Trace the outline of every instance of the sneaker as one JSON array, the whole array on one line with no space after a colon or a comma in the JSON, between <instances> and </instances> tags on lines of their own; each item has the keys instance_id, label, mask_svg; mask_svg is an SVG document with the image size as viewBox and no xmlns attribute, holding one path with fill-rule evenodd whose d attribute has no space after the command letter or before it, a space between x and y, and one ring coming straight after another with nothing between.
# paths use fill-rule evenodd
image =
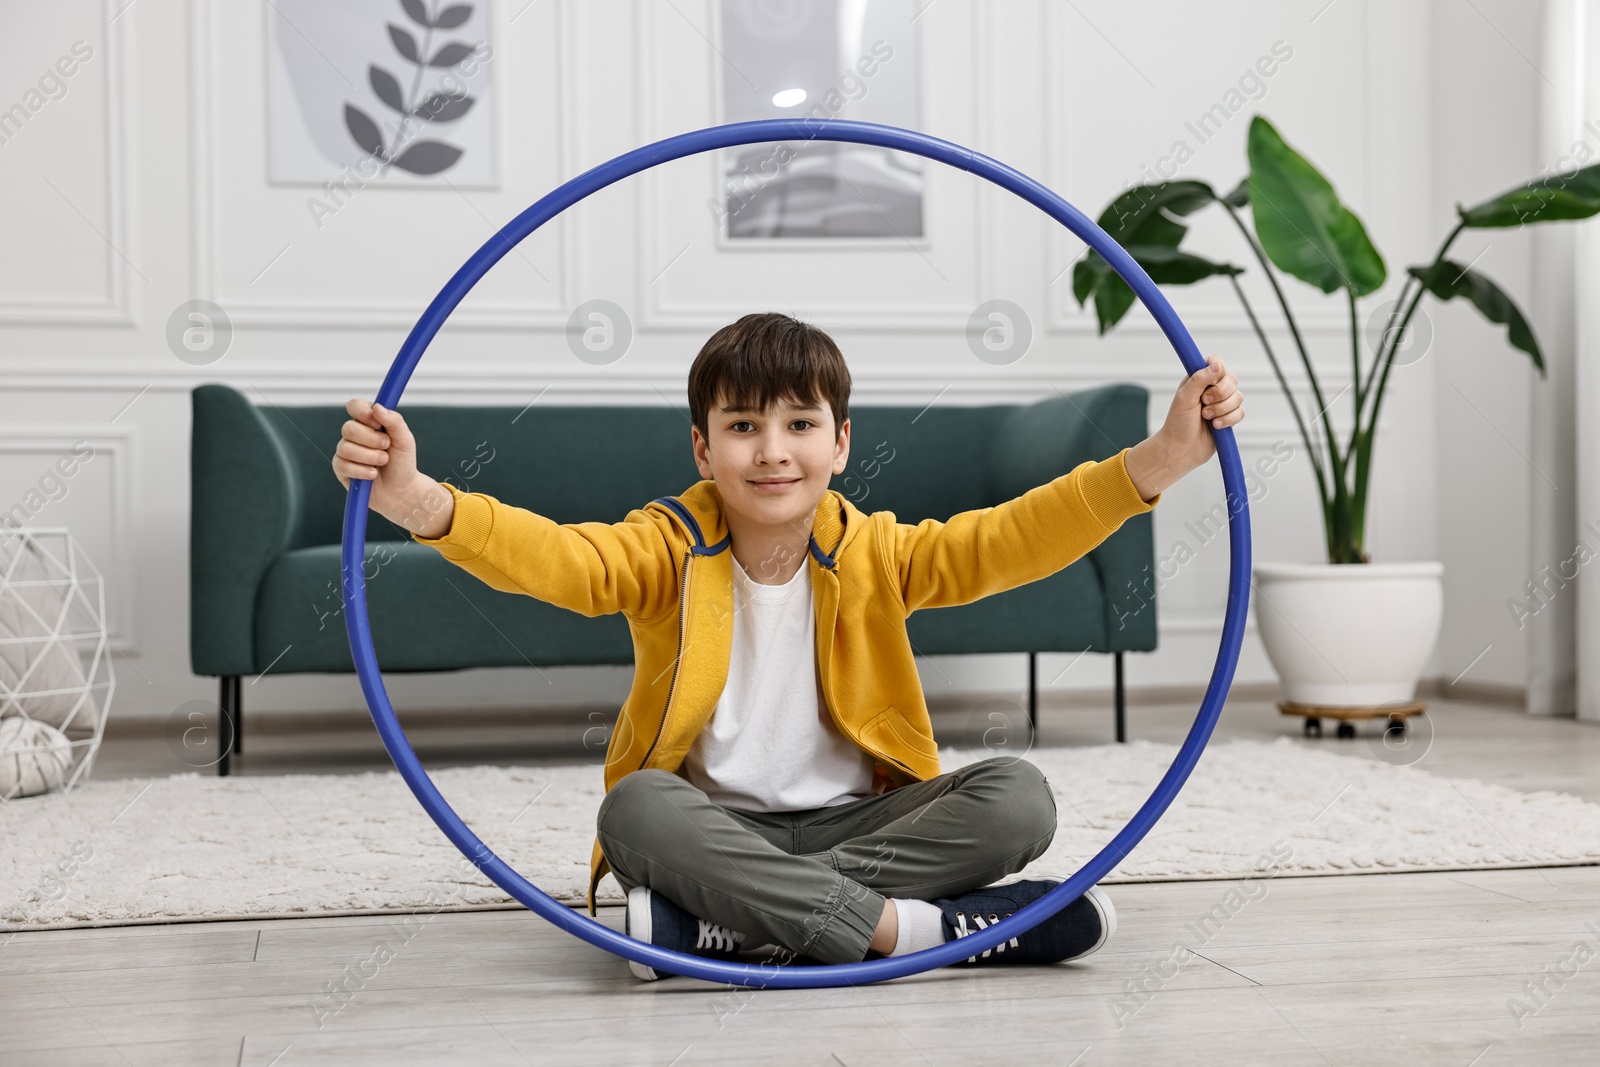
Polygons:
<instances>
[{"instance_id":1,"label":"sneaker","mask_svg":"<svg viewBox=\"0 0 1600 1067\"><path fill-rule=\"evenodd\" d=\"M627 893L624 932L629 936L672 951L726 961L735 960L746 935L694 916L661 894L639 884ZM646 964L629 960L630 970L640 979L651 981L670 976L673 972L660 971Z\"/></svg>"},{"instance_id":2,"label":"sneaker","mask_svg":"<svg viewBox=\"0 0 1600 1067\"><path fill-rule=\"evenodd\" d=\"M1047 964L1079 959L1100 949L1116 929L1116 912L1104 889L1095 885L1079 898L1025 932L955 965L1006 962ZM946 928L946 941L969 935L1024 909L1063 883L1055 879L1019 881L982 888L954 898L933 900L942 910Z\"/></svg>"}]
</instances>

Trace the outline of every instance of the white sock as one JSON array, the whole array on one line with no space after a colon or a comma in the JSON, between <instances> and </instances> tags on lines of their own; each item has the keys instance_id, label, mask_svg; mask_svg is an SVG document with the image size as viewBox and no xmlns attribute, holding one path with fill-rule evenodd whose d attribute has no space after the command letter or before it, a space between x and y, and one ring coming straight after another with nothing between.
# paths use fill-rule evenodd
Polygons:
<instances>
[{"instance_id":1,"label":"white sock","mask_svg":"<svg viewBox=\"0 0 1600 1067\"><path fill-rule=\"evenodd\" d=\"M928 901L912 899L890 898L896 909L898 918L897 940L889 956L900 956L940 945L946 942L945 931L941 909Z\"/></svg>"}]
</instances>

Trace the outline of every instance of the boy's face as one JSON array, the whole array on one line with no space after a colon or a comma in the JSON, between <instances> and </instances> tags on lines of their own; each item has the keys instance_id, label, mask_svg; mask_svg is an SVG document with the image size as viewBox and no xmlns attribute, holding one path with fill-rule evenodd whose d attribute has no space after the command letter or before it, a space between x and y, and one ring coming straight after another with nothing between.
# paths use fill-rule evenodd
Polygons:
<instances>
[{"instance_id":1,"label":"boy's face","mask_svg":"<svg viewBox=\"0 0 1600 1067\"><path fill-rule=\"evenodd\" d=\"M842 472L848 463L849 419L837 433L830 404L808 407L786 400L763 411L729 409L730 402L721 394L707 415L709 441L693 426L692 435L695 458L702 477L714 480L732 521L772 528L778 534L808 527L833 475Z\"/></svg>"}]
</instances>

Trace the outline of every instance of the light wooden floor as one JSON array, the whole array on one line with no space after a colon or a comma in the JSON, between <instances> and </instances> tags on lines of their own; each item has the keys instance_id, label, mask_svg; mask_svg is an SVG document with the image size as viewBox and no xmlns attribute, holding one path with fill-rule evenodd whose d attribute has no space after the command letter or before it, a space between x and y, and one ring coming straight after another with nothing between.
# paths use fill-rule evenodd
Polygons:
<instances>
[{"instance_id":1,"label":"light wooden floor","mask_svg":"<svg viewBox=\"0 0 1600 1067\"><path fill-rule=\"evenodd\" d=\"M858 989L752 991L682 978L642 984L615 958L521 911L435 915L407 938L389 917L216 923L0 935L0 1064L231 1064L284 1067L306 1064L818 1064L1346 1064L1461 1065L1595 1063L1600 1049L1600 867L1259 880L1219 928L1197 934L1195 923L1227 898L1229 881L1112 886L1121 926L1111 946L1082 963L1040 968L949 969ZM1558 788L1600 802L1600 728L1492 708L1430 700L1435 736L1419 767L1440 775L1480 777L1523 789ZM318 737L315 757L292 740L254 739L244 773L369 768L385 762L372 737ZM1297 736L1297 727L1265 702L1230 704L1216 736ZM110 744L98 774L154 774L176 769L161 742ZM1107 740L1109 714L1061 710L1045 714L1047 743L1097 743ZM1179 741L1193 708L1133 707L1129 715L1133 736ZM1371 758L1368 740L1305 742ZM481 762L492 753L459 748L434 762ZM529 762L530 753L496 749L500 761ZM620 909L607 908L602 921L620 930ZM325 991L340 980L351 993L340 1001ZM1515 843L1516 826L1495 828ZM1175 959L1179 941L1195 953Z\"/></svg>"}]
</instances>

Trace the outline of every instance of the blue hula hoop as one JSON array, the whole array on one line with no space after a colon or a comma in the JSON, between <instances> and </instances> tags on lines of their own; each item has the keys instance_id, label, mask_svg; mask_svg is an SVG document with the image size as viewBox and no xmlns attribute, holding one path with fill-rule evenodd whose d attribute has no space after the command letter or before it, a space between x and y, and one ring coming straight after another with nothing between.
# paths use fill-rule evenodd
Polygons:
<instances>
[{"instance_id":1,"label":"blue hula hoop","mask_svg":"<svg viewBox=\"0 0 1600 1067\"><path fill-rule=\"evenodd\" d=\"M1199 712L1174 762L1127 825L1101 850L1059 886L1019 912L966 937L911 954L846 964L799 966L723 962L670 951L619 933L550 897L495 855L448 805L419 762L386 695L370 632L363 567L371 481L351 481L343 524L342 553L345 618L355 666L371 715L389 755L426 812L465 856L513 898L563 930L605 950L664 971L714 981L773 988L811 988L862 984L901 977L954 963L1020 935L1083 895L1137 845L1170 805L1195 766L1217 722L1237 664L1247 616L1251 553L1247 487L1232 428L1212 429L1230 505L1230 573L1227 605L1218 655ZM406 339L374 400L395 409L419 360L449 315L482 276L519 242L562 211L616 181L681 157L746 144L795 140L851 142L904 151L974 173L1032 203L1085 241L1129 284L1157 321L1190 375L1207 365L1191 336L1149 275L1100 227L1043 184L990 157L933 136L887 125L836 119L770 119L721 125L674 136L627 152L564 183L515 217L470 257L429 304Z\"/></svg>"}]
</instances>

